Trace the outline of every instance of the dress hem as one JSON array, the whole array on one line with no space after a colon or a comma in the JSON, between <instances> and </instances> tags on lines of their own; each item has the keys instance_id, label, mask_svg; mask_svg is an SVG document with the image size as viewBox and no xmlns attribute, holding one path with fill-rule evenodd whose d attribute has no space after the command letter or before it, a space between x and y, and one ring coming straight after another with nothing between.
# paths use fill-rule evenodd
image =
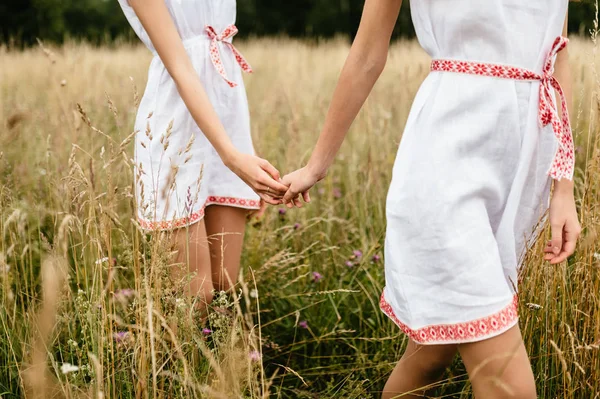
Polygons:
<instances>
[{"instance_id":1,"label":"dress hem","mask_svg":"<svg viewBox=\"0 0 600 399\"><path fill-rule=\"evenodd\" d=\"M390 318L398 327L416 343L422 345L451 344L458 344L481 341L487 339L497 336L505 332L518 323L518 298L516 294L508 305L499 311L488 316L470 321L451 324L430 325L416 329L411 328L400 320L385 297L385 292L381 294L380 307L384 314Z\"/></svg>"},{"instance_id":2,"label":"dress hem","mask_svg":"<svg viewBox=\"0 0 600 399\"><path fill-rule=\"evenodd\" d=\"M217 205L233 207L251 210L260 209L260 200L231 197L213 196L209 196L204 204L199 210L192 213L188 216L176 219L164 221L152 221L144 219L138 216L138 223L143 230L152 231L159 231L170 230L189 226L203 219L206 207L212 205Z\"/></svg>"}]
</instances>

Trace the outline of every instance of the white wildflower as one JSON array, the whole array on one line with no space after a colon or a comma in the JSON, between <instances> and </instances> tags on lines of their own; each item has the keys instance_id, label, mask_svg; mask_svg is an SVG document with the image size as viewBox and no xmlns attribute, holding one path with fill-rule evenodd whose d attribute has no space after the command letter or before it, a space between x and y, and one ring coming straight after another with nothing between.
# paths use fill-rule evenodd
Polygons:
<instances>
[{"instance_id":1,"label":"white wildflower","mask_svg":"<svg viewBox=\"0 0 600 399\"><path fill-rule=\"evenodd\" d=\"M77 372L79 369L79 367L71 364L69 363L63 363L61 367L61 371L63 374L67 374L73 372Z\"/></svg>"},{"instance_id":2,"label":"white wildflower","mask_svg":"<svg viewBox=\"0 0 600 399\"><path fill-rule=\"evenodd\" d=\"M104 257L104 258L99 259L95 261L96 266L97 265L101 264L105 262L108 262L109 258L108 257Z\"/></svg>"},{"instance_id":3,"label":"white wildflower","mask_svg":"<svg viewBox=\"0 0 600 399\"><path fill-rule=\"evenodd\" d=\"M594 259L600 261L600 253L594 253L593 256Z\"/></svg>"},{"instance_id":4,"label":"white wildflower","mask_svg":"<svg viewBox=\"0 0 600 399\"><path fill-rule=\"evenodd\" d=\"M257 289L252 289L251 291L250 289L249 296L252 298L258 298L258 293Z\"/></svg>"}]
</instances>

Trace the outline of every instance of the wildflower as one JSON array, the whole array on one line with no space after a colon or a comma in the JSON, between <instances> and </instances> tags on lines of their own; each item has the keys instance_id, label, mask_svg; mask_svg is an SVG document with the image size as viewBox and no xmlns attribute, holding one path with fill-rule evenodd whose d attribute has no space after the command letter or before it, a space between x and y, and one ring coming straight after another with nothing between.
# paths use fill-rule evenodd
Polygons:
<instances>
[{"instance_id":1,"label":"wildflower","mask_svg":"<svg viewBox=\"0 0 600 399\"><path fill-rule=\"evenodd\" d=\"M203 328L202 332L203 334L203 335L207 336L211 334L212 332L213 331L208 328Z\"/></svg>"},{"instance_id":2,"label":"wildflower","mask_svg":"<svg viewBox=\"0 0 600 399\"><path fill-rule=\"evenodd\" d=\"M325 189L321 187L322 188L319 188L317 192L318 192L319 195L324 195L325 193Z\"/></svg>"},{"instance_id":3,"label":"wildflower","mask_svg":"<svg viewBox=\"0 0 600 399\"><path fill-rule=\"evenodd\" d=\"M287 211L285 208L280 208L278 211L279 215L281 216L285 216L285 215Z\"/></svg>"},{"instance_id":4,"label":"wildflower","mask_svg":"<svg viewBox=\"0 0 600 399\"><path fill-rule=\"evenodd\" d=\"M373 263L376 263L380 261L381 257L379 255L375 254L376 255L373 255L372 259L371 259Z\"/></svg>"},{"instance_id":5,"label":"wildflower","mask_svg":"<svg viewBox=\"0 0 600 399\"><path fill-rule=\"evenodd\" d=\"M354 257L358 259L360 259L363 255L362 251L358 250L354 250L353 253Z\"/></svg>"},{"instance_id":6,"label":"wildflower","mask_svg":"<svg viewBox=\"0 0 600 399\"><path fill-rule=\"evenodd\" d=\"M295 223L294 226L294 230L297 230L301 228L301 224L299 223Z\"/></svg>"},{"instance_id":7,"label":"wildflower","mask_svg":"<svg viewBox=\"0 0 600 399\"><path fill-rule=\"evenodd\" d=\"M261 360L261 355L258 351L254 350L249 352L249 359L253 362L257 362Z\"/></svg>"},{"instance_id":8,"label":"wildflower","mask_svg":"<svg viewBox=\"0 0 600 399\"><path fill-rule=\"evenodd\" d=\"M134 296L136 292L132 289L128 288L125 289L120 289L114 292L114 294L113 294L115 298L121 301L124 301Z\"/></svg>"},{"instance_id":9,"label":"wildflower","mask_svg":"<svg viewBox=\"0 0 600 399\"><path fill-rule=\"evenodd\" d=\"M312 277L314 282L318 282L324 277L321 274L315 271L315 272L312 273Z\"/></svg>"},{"instance_id":10,"label":"wildflower","mask_svg":"<svg viewBox=\"0 0 600 399\"><path fill-rule=\"evenodd\" d=\"M599 262L600 260L600 253L594 253L593 255L594 259L598 260Z\"/></svg>"},{"instance_id":11,"label":"wildflower","mask_svg":"<svg viewBox=\"0 0 600 399\"><path fill-rule=\"evenodd\" d=\"M257 289L253 289L249 291L249 295L250 297L255 299L258 298L258 293Z\"/></svg>"},{"instance_id":12,"label":"wildflower","mask_svg":"<svg viewBox=\"0 0 600 399\"><path fill-rule=\"evenodd\" d=\"M61 366L61 371L63 374L67 374L73 372L77 372L79 369L79 367L71 364L69 363L63 363Z\"/></svg>"},{"instance_id":13,"label":"wildflower","mask_svg":"<svg viewBox=\"0 0 600 399\"><path fill-rule=\"evenodd\" d=\"M342 197L342 192L340 188L335 187L334 189L333 187L333 196L338 199Z\"/></svg>"},{"instance_id":14,"label":"wildflower","mask_svg":"<svg viewBox=\"0 0 600 399\"><path fill-rule=\"evenodd\" d=\"M349 260L345 262L345 265L350 268L352 268L354 265L355 264L351 261Z\"/></svg>"},{"instance_id":15,"label":"wildflower","mask_svg":"<svg viewBox=\"0 0 600 399\"><path fill-rule=\"evenodd\" d=\"M116 342L120 344L122 344L126 342L129 338L129 332L127 331L121 331L113 334L113 337Z\"/></svg>"},{"instance_id":16,"label":"wildflower","mask_svg":"<svg viewBox=\"0 0 600 399\"><path fill-rule=\"evenodd\" d=\"M305 320L301 321L298 324L299 327L304 329L308 329L308 322Z\"/></svg>"},{"instance_id":17,"label":"wildflower","mask_svg":"<svg viewBox=\"0 0 600 399\"><path fill-rule=\"evenodd\" d=\"M104 258L97 259L95 262L96 265L99 265L105 262L108 262L109 258L107 257L102 257Z\"/></svg>"}]
</instances>

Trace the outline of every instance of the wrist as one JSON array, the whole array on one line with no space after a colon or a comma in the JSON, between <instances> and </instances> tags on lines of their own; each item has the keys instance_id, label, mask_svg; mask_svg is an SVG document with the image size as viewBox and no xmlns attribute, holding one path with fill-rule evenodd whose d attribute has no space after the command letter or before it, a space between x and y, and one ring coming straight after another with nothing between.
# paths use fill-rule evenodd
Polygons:
<instances>
[{"instance_id":1,"label":"wrist","mask_svg":"<svg viewBox=\"0 0 600 399\"><path fill-rule=\"evenodd\" d=\"M326 176L328 167L325 165L319 162L315 161L311 158L306 166L306 168L311 175L315 178L315 180L319 181L321 180Z\"/></svg>"},{"instance_id":2,"label":"wrist","mask_svg":"<svg viewBox=\"0 0 600 399\"><path fill-rule=\"evenodd\" d=\"M573 195L574 193L574 182L571 180L564 178L563 179L554 181L554 191L553 189L554 194L563 195Z\"/></svg>"},{"instance_id":3,"label":"wrist","mask_svg":"<svg viewBox=\"0 0 600 399\"><path fill-rule=\"evenodd\" d=\"M231 146L232 147L225 149L227 150L222 151L222 154L219 154L225 166L229 168L230 169L234 169L240 154L238 150L235 147Z\"/></svg>"}]
</instances>

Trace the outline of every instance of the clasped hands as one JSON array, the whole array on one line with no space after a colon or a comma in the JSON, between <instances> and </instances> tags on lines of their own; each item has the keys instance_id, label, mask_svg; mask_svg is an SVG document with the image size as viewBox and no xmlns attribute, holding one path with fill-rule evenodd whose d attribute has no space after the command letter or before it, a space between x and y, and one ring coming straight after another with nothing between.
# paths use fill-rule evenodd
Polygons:
<instances>
[{"instance_id":1,"label":"clasped hands","mask_svg":"<svg viewBox=\"0 0 600 399\"><path fill-rule=\"evenodd\" d=\"M303 206L302 200L307 203L311 202L309 191L316 183L324 178L326 172L320 172L313 168L306 166L286 175L282 178L278 170L270 163L266 160L253 155L240 153L231 161L226 163L228 167L259 195L264 202L273 205L285 204L288 208Z\"/></svg>"}]
</instances>

